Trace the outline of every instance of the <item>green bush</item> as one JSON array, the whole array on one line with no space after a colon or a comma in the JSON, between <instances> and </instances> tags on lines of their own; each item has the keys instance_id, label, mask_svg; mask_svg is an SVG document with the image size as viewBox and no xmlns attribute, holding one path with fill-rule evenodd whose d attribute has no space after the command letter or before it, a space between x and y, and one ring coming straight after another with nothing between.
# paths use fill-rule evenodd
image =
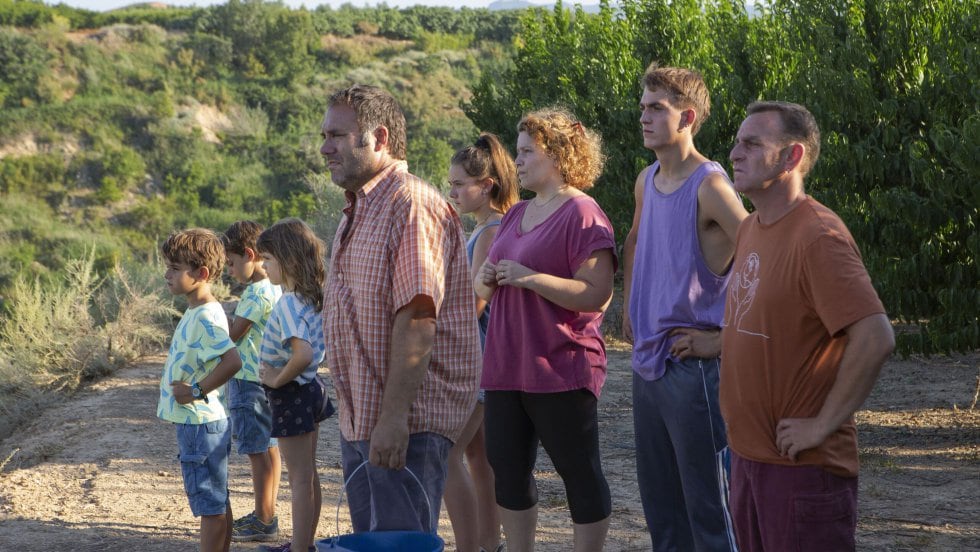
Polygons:
<instances>
[{"instance_id":1,"label":"green bush","mask_svg":"<svg viewBox=\"0 0 980 552\"><path fill-rule=\"evenodd\" d=\"M695 140L703 154L720 161L726 158L746 104L755 99L778 99L803 103L814 113L825 137L821 158L807 184L809 192L842 215L862 249L869 270L890 315L917 330L898 335L900 351L925 353L972 350L980 347L980 278L978 225L980 165L980 101L974 84L980 68L976 47L980 34L980 10L971 2L938 0L927 5L906 0L860 1L779 0L758 4L750 18L741 2L697 0L622 1L615 11L604 1L600 15L566 11L559 3L552 12L528 12L522 19L522 32L513 67L485 74L467 111L476 126L514 140L514 125L523 112L556 103L565 105L604 136L609 162L593 193L612 219L620 236L624 236L632 218L632 183L639 169L653 160L639 140L636 105L642 68L651 61L695 68L703 73L712 95L712 115Z\"/></svg>"},{"instance_id":2,"label":"green bush","mask_svg":"<svg viewBox=\"0 0 980 552\"><path fill-rule=\"evenodd\" d=\"M14 193L34 194L41 196L47 193L63 189L66 173L65 162L59 154L40 154L31 156L17 157L7 157L0 160L0 192L7 194Z\"/></svg>"},{"instance_id":3,"label":"green bush","mask_svg":"<svg viewBox=\"0 0 980 552\"><path fill-rule=\"evenodd\" d=\"M447 50L464 50L470 47L474 40L474 35L470 34L452 34L444 32L437 32L421 31L417 37L415 38L416 42L423 51L431 53Z\"/></svg>"},{"instance_id":4,"label":"green bush","mask_svg":"<svg viewBox=\"0 0 980 552\"><path fill-rule=\"evenodd\" d=\"M54 12L40 1L32 0L0 0L0 26L25 27L37 27L51 21L54 14Z\"/></svg>"},{"instance_id":5,"label":"green bush","mask_svg":"<svg viewBox=\"0 0 980 552\"><path fill-rule=\"evenodd\" d=\"M18 30L8 27L0 27L0 106L17 107L41 99L38 93L38 85L42 76L48 71L47 65L53 56L30 36Z\"/></svg>"}]
</instances>

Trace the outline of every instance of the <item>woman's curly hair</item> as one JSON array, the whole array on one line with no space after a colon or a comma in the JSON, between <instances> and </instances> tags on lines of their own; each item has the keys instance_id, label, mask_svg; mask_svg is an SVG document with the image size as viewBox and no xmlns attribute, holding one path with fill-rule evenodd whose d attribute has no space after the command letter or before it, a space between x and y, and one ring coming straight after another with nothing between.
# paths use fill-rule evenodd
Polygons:
<instances>
[{"instance_id":1,"label":"woman's curly hair","mask_svg":"<svg viewBox=\"0 0 980 552\"><path fill-rule=\"evenodd\" d=\"M518 132L526 132L556 163L564 183L583 191L591 188L602 172L605 158L602 152L601 136L596 132L588 129L565 108L553 107L534 111L525 115L517 126Z\"/></svg>"}]
</instances>

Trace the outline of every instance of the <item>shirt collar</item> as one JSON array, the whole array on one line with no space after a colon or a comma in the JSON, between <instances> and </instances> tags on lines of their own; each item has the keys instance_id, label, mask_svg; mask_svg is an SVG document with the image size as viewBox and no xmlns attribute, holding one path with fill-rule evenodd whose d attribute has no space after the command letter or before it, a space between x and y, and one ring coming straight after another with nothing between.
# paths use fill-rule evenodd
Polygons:
<instances>
[{"instance_id":1,"label":"shirt collar","mask_svg":"<svg viewBox=\"0 0 980 552\"><path fill-rule=\"evenodd\" d=\"M380 171L370 180L361 187L356 193L346 192L348 201L352 201L356 198L364 198L370 195L381 183L385 181L393 174L399 172L408 172L407 161L403 160L396 160Z\"/></svg>"}]
</instances>

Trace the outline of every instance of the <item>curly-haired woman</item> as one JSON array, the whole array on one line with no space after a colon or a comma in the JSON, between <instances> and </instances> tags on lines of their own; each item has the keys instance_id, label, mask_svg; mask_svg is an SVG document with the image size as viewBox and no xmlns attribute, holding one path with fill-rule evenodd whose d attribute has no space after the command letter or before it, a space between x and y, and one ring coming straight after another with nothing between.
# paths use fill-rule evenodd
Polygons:
<instances>
[{"instance_id":1,"label":"curly-haired woman","mask_svg":"<svg viewBox=\"0 0 980 552\"><path fill-rule=\"evenodd\" d=\"M563 481L574 527L574 551L579 552L601 550L608 529L611 506L609 488L601 469L597 417L597 400L606 375L606 359L600 324L611 297L616 261L612 225L597 203L583 191L591 187L602 170L601 138L564 109L547 109L529 113L519 122L516 163L520 185L535 194L532 199L518 203L506 213L492 247L474 282L477 293L494 304L486 341L482 387L486 389L485 426L488 456L495 475L495 488L509 552L533 551L537 511L537 490L533 472L538 444L542 444Z\"/></svg>"}]
</instances>

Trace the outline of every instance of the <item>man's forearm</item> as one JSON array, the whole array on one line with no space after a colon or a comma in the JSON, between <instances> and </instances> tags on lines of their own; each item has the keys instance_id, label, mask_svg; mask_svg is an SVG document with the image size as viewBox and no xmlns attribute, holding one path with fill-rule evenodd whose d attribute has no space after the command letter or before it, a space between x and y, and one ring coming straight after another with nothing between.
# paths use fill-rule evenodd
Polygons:
<instances>
[{"instance_id":1,"label":"man's forearm","mask_svg":"<svg viewBox=\"0 0 980 552\"><path fill-rule=\"evenodd\" d=\"M836 380L827 397L817 417L823 427L828 428L828 434L845 422L864 402L870 394L877 379L882 366L894 349L894 334L889 320L883 313L867 317L857 322L847 329L848 342L842 357Z\"/></svg>"},{"instance_id":2,"label":"man's forearm","mask_svg":"<svg viewBox=\"0 0 980 552\"><path fill-rule=\"evenodd\" d=\"M379 422L386 420L406 420L412 404L424 379L431 357L435 333L435 314L425 309L419 310L409 306L398 311L394 319L390 348L388 373L385 383Z\"/></svg>"},{"instance_id":3,"label":"man's forearm","mask_svg":"<svg viewBox=\"0 0 980 552\"><path fill-rule=\"evenodd\" d=\"M632 285L633 264L634 260L637 240L635 230L631 230L626 239L623 249L623 283L622 306L622 314L621 327L622 337L629 342L633 342L634 338L630 313L630 297Z\"/></svg>"}]
</instances>

